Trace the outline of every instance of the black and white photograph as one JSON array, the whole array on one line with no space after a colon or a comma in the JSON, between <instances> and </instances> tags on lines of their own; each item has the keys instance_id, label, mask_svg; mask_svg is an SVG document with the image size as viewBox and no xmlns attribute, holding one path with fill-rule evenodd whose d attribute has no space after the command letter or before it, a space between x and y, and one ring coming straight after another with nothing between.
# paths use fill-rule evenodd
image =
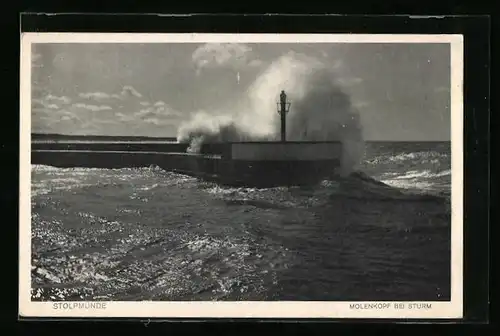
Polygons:
<instances>
[{"instance_id":1,"label":"black and white photograph","mask_svg":"<svg viewBox=\"0 0 500 336\"><path fill-rule=\"evenodd\" d=\"M462 39L460 35L252 34L151 34L27 33L22 36L21 67L21 146L20 311L28 316L283 317L440 317L462 316L462 68Z\"/></svg>"}]
</instances>

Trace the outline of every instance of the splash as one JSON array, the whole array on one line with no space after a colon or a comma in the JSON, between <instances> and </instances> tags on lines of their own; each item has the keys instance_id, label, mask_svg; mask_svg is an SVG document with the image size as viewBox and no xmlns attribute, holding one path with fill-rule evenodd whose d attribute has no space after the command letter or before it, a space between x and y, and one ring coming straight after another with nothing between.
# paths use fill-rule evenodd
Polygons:
<instances>
[{"instance_id":1,"label":"splash","mask_svg":"<svg viewBox=\"0 0 500 336\"><path fill-rule=\"evenodd\" d=\"M190 143L190 151L198 151L203 143L214 142L255 141L275 141L279 139L280 129L276 104L280 91L285 89L292 104L287 119L287 141L340 141L343 145L342 173L347 174L356 169L364 150L361 126L357 112L353 106L350 98L343 90L333 69L320 60L306 55L291 52L278 59L259 75L247 90L244 98L230 111L219 111L215 113L200 112L195 114L192 119L180 127L177 138L179 142Z\"/></svg>"}]
</instances>

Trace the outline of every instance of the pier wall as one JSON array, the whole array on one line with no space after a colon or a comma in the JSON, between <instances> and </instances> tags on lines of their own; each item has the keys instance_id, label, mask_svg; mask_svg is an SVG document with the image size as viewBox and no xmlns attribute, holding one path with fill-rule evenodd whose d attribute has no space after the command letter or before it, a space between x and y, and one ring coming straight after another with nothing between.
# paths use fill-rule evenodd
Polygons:
<instances>
[{"instance_id":1,"label":"pier wall","mask_svg":"<svg viewBox=\"0 0 500 336\"><path fill-rule=\"evenodd\" d=\"M285 143L273 142L247 142L203 145L201 153L187 153L188 144L157 142L135 142L125 141L121 142L73 141L32 141L31 164L47 165L64 168L79 167L112 169L157 166L167 171L176 172L233 185L269 186L314 183L319 179L332 173L341 165L341 143L329 142L289 142Z\"/></svg>"},{"instance_id":2,"label":"pier wall","mask_svg":"<svg viewBox=\"0 0 500 336\"><path fill-rule=\"evenodd\" d=\"M177 153L145 152L109 151L79 151L57 150L37 150L31 152L31 164L48 165L63 168L72 168L76 167L89 168L120 169L118 168L135 168L157 166L167 171L172 171L190 175L203 176L209 176L217 173L220 169L220 163L222 160L221 156Z\"/></svg>"},{"instance_id":3,"label":"pier wall","mask_svg":"<svg viewBox=\"0 0 500 336\"><path fill-rule=\"evenodd\" d=\"M292 142L282 143L278 142L260 143L248 143L234 143L231 147L231 159L236 160L277 161L287 160L294 161L311 161L332 160L339 159L341 155L341 144L336 142Z\"/></svg>"},{"instance_id":4,"label":"pier wall","mask_svg":"<svg viewBox=\"0 0 500 336\"><path fill-rule=\"evenodd\" d=\"M89 151L93 152L104 151L121 151L128 152L132 151L145 152L178 152L182 153L187 151L188 144L157 142L102 142L96 141L88 142L50 141L52 142L38 141L32 141L31 146L32 151L45 150L74 151Z\"/></svg>"},{"instance_id":5,"label":"pier wall","mask_svg":"<svg viewBox=\"0 0 500 336\"><path fill-rule=\"evenodd\" d=\"M85 141L106 141L110 142L133 141L140 141L147 142L154 141L173 142L177 142L177 139L174 137L158 137L136 136L119 136L97 135L78 135L56 134L51 134L31 133L31 141L68 141L72 142Z\"/></svg>"},{"instance_id":6,"label":"pier wall","mask_svg":"<svg viewBox=\"0 0 500 336\"><path fill-rule=\"evenodd\" d=\"M88 151L92 152L109 151L136 152L149 152L172 153L186 153L190 144L172 142L156 141L75 141L60 140L62 141L35 140L31 142L31 151L46 151L50 150L67 151ZM227 144L206 144L201 149L200 154L218 154L227 153L229 149Z\"/></svg>"}]
</instances>

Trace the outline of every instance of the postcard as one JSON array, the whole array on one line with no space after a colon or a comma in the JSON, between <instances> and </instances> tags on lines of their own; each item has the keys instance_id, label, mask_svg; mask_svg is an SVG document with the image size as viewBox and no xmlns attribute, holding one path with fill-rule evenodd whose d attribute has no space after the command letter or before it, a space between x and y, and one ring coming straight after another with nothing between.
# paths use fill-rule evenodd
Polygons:
<instances>
[{"instance_id":1,"label":"postcard","mask_svg":"<svg viewBox=\"0 0 500 336\"><path fill-rule=\"evenodd\" d=\"M21 38L19 315L25 317L252 318L461 318L463 313L463 41L462 35L306 34L147 34L125 33L22 33Z\"/></svg>"}]
</instances>

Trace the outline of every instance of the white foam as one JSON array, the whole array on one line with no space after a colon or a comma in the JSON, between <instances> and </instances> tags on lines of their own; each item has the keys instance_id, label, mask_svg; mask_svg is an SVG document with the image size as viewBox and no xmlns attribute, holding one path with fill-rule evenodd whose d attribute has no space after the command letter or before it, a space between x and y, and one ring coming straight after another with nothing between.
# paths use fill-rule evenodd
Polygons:
<instances>
[{"instance_id":1,"label":"white foam","mask_svg":"<svg viewBox=\"0 0 500 336\"><path fill-rule=\"evenodd\" d=\"M390 186L402 189L412 189L429 190L433 188L434 184L432 183L420 181L410 180L382 180L383 183L385 183Z\"/></svg>"},{"instance_id":2,"label":"white foam","mask_svg":"<svg viewBox=\"0 0 500 336\"><path fill-rule=\"evenodd\" d=\"M418 160L421 162L439 162L434 159L439 158L446 158L449 154L432 151L422 151L418 152L405 153L394 155L388 155L390 156L385 155L379 156L366 161L366 162L371 164L390 163L398 163L406 161L411 161Z\"/></svg>"},{"instance_id":3,"label":"white foam","mask_svg":"<svg viewBox=\"0 0 500 336\"><path fill-rule=\"evenodd\" d=\"M386 184L397 188L408 189L430 190L435 187L435 183L433 181L435 178L447 176L451 175L451 170L447 169L436 173L429 170L412 170L400 175L396 173L388 173L383 175L385 178L380 181Z\"/></svg>"},{"instance_id":4,"label":"white foam","mask_svg":"<svg viewBox=\"0 0 500 336\"><path fill-rule=\"evenodd\" d=\"M394 179L398 180L405 179L428 178L442 177L444 176L451 175L451 170L446 170L436 173L429 171L431 170L416 171L418 170L413 170L405 173L404 175L400 175L393 178Z\"/></svg>"}]
</instances>

